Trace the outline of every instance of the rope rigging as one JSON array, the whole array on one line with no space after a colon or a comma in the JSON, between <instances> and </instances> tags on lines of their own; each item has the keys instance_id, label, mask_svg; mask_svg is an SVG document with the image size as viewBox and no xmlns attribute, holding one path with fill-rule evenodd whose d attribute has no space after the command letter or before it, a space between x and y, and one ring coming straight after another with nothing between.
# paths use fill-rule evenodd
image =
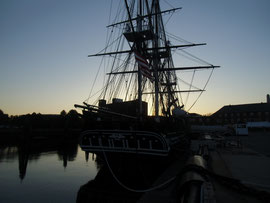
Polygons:
<instances>
[{"instance_id":1,"label":"rope rigging","mask_svg":"<svg viewBox=\"0 0 270 203\"><path fill-rule=\"evenodd\" d=\"M113 74L105 75L108 73L123 72L128 71L132 72L137 70L137 63L134 61L132 52L129 52L126 56L118 54L113 55L103 56L99 66L87 99L86 98L87 103L100 92L102 93L95 102L99 99L104 99L110 101L114 98L122 98L126 101L138 98L138 78L135 77L137 73L121 74L123 75ZM174 106L181 104L187 107L187 102L191 103L190 92L196 90L201 91L198 96L189 108L189 110L193 107L205 89L211 77L213 69L203 89L197 87L192 83L196 82L198 75L196 70L193 70L192 76L190 82L186 82L183 78L180 78L181 72L180 74L175 71L170 70L168 71L160 72L157 74L158 80L158 89L147 79L143 77L141 85L142 92L154 92L155 89L167 93L159 93L159 108L163 111L167 111L172 102L174 102ZM107 28L106 45L99 53L115 53L124 49L127 44L132 50L136 43L130 42L123 36L123 30L125 33L127 23L117 23L126 20L128 15L125 6L119 3L117 7L117 14L111 22L113 5L112 0L110 1L109 24L114 25ZM155 9L155 2L150 7L150 13L158 13L156 16L150 17L143 20L142 26L148 25L148 26L153 26L153 31L158 30L157 36L158 40L157 42L159 47L169 47L171 42L167 39L172 39L185 44L195 44L180 37L165 31L160 8ZM172 54L176 53L178 55L197 63L213 66L211 64L188 52L182 47L171 51L169 48L161 51L169 53L169 57L165 58L160 57L156 65L161 69L171 69L175 67L173 63ZM132 18L136 18L138 19L133 21L136 29L140 25L139 22L138 13L134 13L136 6L134 0L131 0L129 9ZM103 78L103 83L104 87L93 93L94 89L100 77L102 66L104 71ZM156 44L151 40L144 40L142 47L154 48ZM147 94L141 96L143 100L152 103L154 95ZM150 57L146 58L152 68L155 64L154 60ZM179 81L188 86L188 91L176 83ZM145 13L147 5L143 5L142 10L142 15L147 15ZM188 93L184 98L182 95L181 90ZM155 51L148 51L147 55L155 54ZM166 84L177 84L175 85L168 85L163 88L161 83ZM168 12L170 15L165 25L170 19L173 13L174 12ZM165 0L163 1L171 7L173 7ZM152 25L150 25L150 18L153 20ZM187 68L185 72L190 71Z\"/></svg>"},{"instance_id":2,"label":"rope rigging","mask_svg":"<svg viewBox=\"0 0 270 203\"><path fill-rule=\"evenodd\" d=\"M197 98L191 106L187 111L189 112L191 109L196 103L202 94L206 87L208 83L209 82L214 70L214 67L211 72L205 85L202 92L201 91Z\"/></svg>"},{"instance_id":3,"label":"rope rigging","mask_svg":"<svg viewBox=\"0 0 270 203\"><path fill-rule=\"evenodd\" d=\"M190 92L193 82L196 70L194 70L192 76L189 88L189 91L186 98L185 105L186 106L189 98Z\"/></svg>"}]
</instances>

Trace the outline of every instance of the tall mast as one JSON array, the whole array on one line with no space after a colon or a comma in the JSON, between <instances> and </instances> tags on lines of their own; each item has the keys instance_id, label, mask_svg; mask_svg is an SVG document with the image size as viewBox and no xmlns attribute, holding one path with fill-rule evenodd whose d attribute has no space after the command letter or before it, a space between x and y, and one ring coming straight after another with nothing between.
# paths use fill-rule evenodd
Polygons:
<instances>
[{"instance_id":1,"label":"tall mast","mask_svg":"<svg viewBox=\"0 0 270 203\"><path fill-rule=\"evenodd\" d=\"M140 68L138 68L138 94L139 110L139 120L142 121L142 74ZM139 17L137 21L137 27L138 31L141 31L142 29L142 19ZM138 14L140 16L142 16L142 0L139 0L139 6L138 11L139 9ZM141 41L139 45L141 48L142 44Z\"/></svg>"},{"instance_id":2,"label":"tall mast","mask_svg":"<svg viewBox=\"0 0 270 203\"><path fill-rule=\"evenodd\" d=\"M158 66L158 49L154 49L154 55L153 66L154 70L155 86L155 117L158 118L159 114L159 85L158 70L157 72ZM155 33L153 41L154 48L157 48L158 46L158 34L159 30L158 25L158 6L159 8L158 2L159 4L158 0L154 0L154 4L155 14L154 18L155 18Z\"/></svg>"},{"instance_id":3,"label":"tall mast","mask_svg":"<svg viewBox=\"0 0 270 203\"><path fill-rule=\"evenodd\" d=\"M138 68L138 94L139 112L139 119L141 122L142 118L142 74L140 68ZM127 1L128 0L125 0L125 4L128 14L128 16L130 24L134 38L135 40L135 31L132 20L129 8ZM142 19L139 17L138 16L137 23L137 31L141 31L142 29L142 22L141 24ZM138 9L137 15L142 15L142 4L141 0L139 0ZM139 49L141 46L141 42L136 42L135 41L136 49Z\"/></svg>"},{"instance_id":4,"label":"tall mast","mask_svg":"<svg viewBox=\"0 0 270 203\"><path fill-rule=\"evenodd\" d=\"M207 45L204 43L197 44L191 43L176 45L171 44L167 39L162 17L163 14L173 12L182 8L175 8L161 11L159 0L124 0L125 8L127 15L127 19L123 19L119 22L115 22L107 27L117 27L124 28L122 33L131 49L125 49L123 38L120 36L114 41L108 41L108 46L115 46L115 50L111 50L107 52L107 48L96 54L87 55L88 57L99 56L114 56L111 70L106 74L114 76L108 78L106 88L102 93L109 101L113 98L122 97L125 91L125 97L124 101L128 101L136 99L136 115L141 122L144 111L143 106L142 95L150 95L143 97L149 100L150 96L154 110L154 117L158 119L160 115L171 116L171 107L177 107L182 108L182 96L178 93L187 92L200 92L205 91L190 84L189 90L180 89L177 78L176 71L179 70L213 69L219 67L210 64L206 66L180 67L174 67L171 50L181 49L194 46ZM133 53L135 58L132 59ZM109 90L107 94L107 86Z\"/></svg>"}]
</instances>

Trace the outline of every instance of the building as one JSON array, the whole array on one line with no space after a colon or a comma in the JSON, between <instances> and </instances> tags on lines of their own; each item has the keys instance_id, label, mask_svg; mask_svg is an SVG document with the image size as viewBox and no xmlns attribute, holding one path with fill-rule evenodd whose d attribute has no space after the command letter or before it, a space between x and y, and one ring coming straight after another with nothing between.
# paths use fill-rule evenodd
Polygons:
<instances>
[{"instance_id":1,"label":"building","mask_svg":"<svg viewBox=\"0 0 270 203\"><path fill-rule=\"evenodd\" d=\"M223 107L211 116L211 120L216 122L218 124L233 124L240 123L255 122L266 121L270 121L270 102L269 95L267 95L267 102L265 103L242 104L238 105L228 105Z\"/></svg>"}]
</instances>

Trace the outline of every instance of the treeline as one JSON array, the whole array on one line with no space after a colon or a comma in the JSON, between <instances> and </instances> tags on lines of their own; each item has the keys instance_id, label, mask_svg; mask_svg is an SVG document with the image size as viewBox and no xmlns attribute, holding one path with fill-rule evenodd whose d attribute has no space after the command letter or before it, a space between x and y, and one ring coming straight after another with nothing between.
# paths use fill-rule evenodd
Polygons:
<instances>
[{"instance_id":1,"label":"treeline","mask_svg":"<svg viewBox=\"0 0 270 203\"><path fill-rule=\"evenodd\" d=\"M45 128L49 129L60 128L82 128L84 123L82 118L80 114L75 110L70 110L67 114L64 110L59 114L45 114L35 113L23 115L15 116L10 116L6 114L1 110L0 111L0 127L3 128L34 128L32 129L39 128Z\"/></svg>"}]
</instances>

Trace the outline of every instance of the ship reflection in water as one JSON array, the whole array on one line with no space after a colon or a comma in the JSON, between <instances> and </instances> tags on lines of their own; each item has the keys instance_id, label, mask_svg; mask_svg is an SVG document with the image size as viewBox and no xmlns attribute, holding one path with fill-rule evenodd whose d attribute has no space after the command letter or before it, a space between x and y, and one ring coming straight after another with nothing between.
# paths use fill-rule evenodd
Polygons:
<instances>
[{"instance_id":1,"label":"ship reflection in water","mask_svg":"<svg viewBox=\"0 0 270 203\"><path fill-rule=\"evenodd\" d=\"M10 203L13 202L111 202L135 202L141 197L142 193L131 192L120 186L112 175L104 158L104 157L86 153L78 146L77 140L53 139L34 139L5 143L1 142L0 147L0 202ZM125 185L134 189L145 189L151 187L152 183L162 171L166 164L154 161L154 163L149 162L147 158L133 156L128 162L123 156L110 163L110 168L118 179ZM108 161L113 160L108 155Z\"/></svg>"},{"instance_id":2,"label":"ship reflection in water","mask_svg":"<svg viewBox=\"0 0 270 203\"><path fill-rule=\"evenodd\" d=\"M103 164L101 159L101 163L99 163L97 158L97 163L100 167L96 177L80 187L80 188L77 195L77 203L92 202L128 202L126 203L132 202L136 202L139 197L139 194L127 191L117 183L111 174L107 166ZM124 176L129 174L120 170L118 174L122 172L123 172L121 176L118 176L121 180ZM136 175L131 173L128 175L134 175L134 179ZM131 181L130 178L129 181Z\"/></svg>"},{"instance_id":3,"label":"ship reflection in water","mask_svg":"<svg viewBox=\"0 0 270 203\"><path fill-rule=\"evenodd\" d=\"M85 154L78 145L77 140L67 140L60 138L62 139L37 139L7 142L1 140L0 149L0 202L10 203L13 202L76 202L78 189L89 180L95 178L97 171L96 163L90 159L91 160L85 161Z\"/></svg>"},{"instance_id":4,"label":"ship reflection in water","mask_svg":"<svg viewBox=\"0 0 270 203\"><path fill-rule=\"evenodd\" d=\"M136 155L132 156L125 157L125 155L118 154L117 156L108 154L104 156L99 156L95 157L96 164L99 170L95 178L89 181L85 184L80 187L77 198L77 203L90 202L123 202L128 203L137 202L144 193L142 191L146 190L152 187L153 183L160 174L164 169L168 162L168 160L161 161L157 162L154 158L144 157Z\"/></svg>"}]
</instances>

